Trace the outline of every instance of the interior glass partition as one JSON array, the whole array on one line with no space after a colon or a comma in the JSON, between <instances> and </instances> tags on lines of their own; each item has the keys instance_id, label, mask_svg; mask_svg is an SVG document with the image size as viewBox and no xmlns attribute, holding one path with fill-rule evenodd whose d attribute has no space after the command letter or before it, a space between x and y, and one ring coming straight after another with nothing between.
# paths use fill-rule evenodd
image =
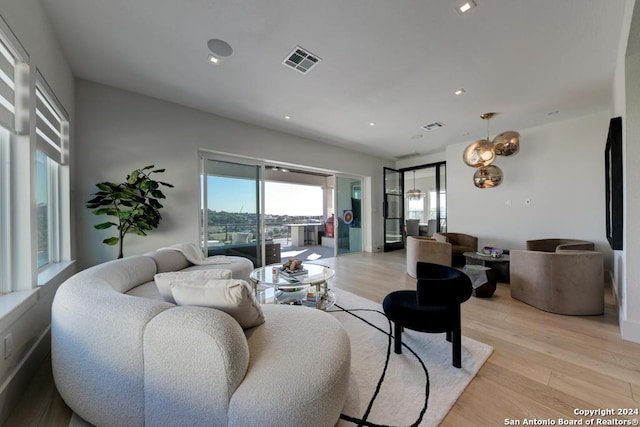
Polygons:
<instances>
[{"instance_id":1,"label":"interior glass partition","mask_svg":"<svg viewBox=\"0 0 640 427\"><path fill-rule=\"evenodd\" d=\"M446 164L440 164L436 165L437 171L438 169L436 186L439 196L437 210L437 217L436 217L438 225L437 231L446 232L447 230L447 218L446 175Z\"/></svg>"},{"instance_id":2,"label":"interior glass partition","mask_svg":"<svg viewBox=\"0 0 640 427\"><path fill-rule=\"evenodd\" d=\"M404 248L403 233L403 224L404 204L403 191L404 185L403 174L397 170L388 168L384 168L384 198L383 205L384 227L384 251L390 251Z\"/></svg>"},{"instance_id":3,"label":"interior glass partition","mask_svg":"<svg viewBox=\"0 0 640 427\"><path fill-rule=\"evenodd\" d=\"M259 165L244 164L202 157L201 191L201 229L202 245L208 255L228 255L245 257L250 259L256 267L261 266L262 262L261 249L261 222L260 207L261 183L260 179L261 169Z\"/></svg>"},{"instance_id":4,"label":"interior glass partition","mask_svg":"<svg viewBox=\"0 0 640 427\"><path fill-rule=\"evenodd\" d=\"M335 222L335 243L337 254L341 254L362 251L362 184L360 179L353 178L336 177L335 192L336 201Z\"/></svg>"},{"instance_id":5,"label":"interior glass partition","mask_svg":"<svg viewBox=\"0 0 640 427\"><path fill-rule=\"evenodd\" d=\"M447 228L446 182L446 163L438 163L403 169L403 179L407 182L406 187L411 186L411 192L405 188L405 196L404 219L419 219L419 234L431 237L434 232L445 232Z\"/></svg>"}]
</instances>

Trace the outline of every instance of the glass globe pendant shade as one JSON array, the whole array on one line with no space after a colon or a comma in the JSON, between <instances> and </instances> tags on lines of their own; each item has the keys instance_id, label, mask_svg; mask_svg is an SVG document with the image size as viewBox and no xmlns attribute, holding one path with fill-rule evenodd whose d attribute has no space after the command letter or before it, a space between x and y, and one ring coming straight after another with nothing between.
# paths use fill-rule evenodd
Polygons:
<instances>
[{"instance_id":1,"label":"glass globe pendant shade","mask_svg":"<svg viewBox=\"0 0 640 427\"><path fill-rule=\"evenodd\" d=\"M494 150L496 155L504 156L508 156L515 155L519 150L519 141L520 133L513 131L506 131L496 136L493 141Z\"/></svg>"},{"instance_id":2,"label":"glass globe pendant shade","mask_svg":"<svg viewBox=\"0 0 640 427\"><path fill-rule=\"evenodd\" d=\"M463 153L463 160L468 166L475 167L482 167L490 165L495 160L495 153L493 144L488 139L482 139L474 142L467 146Z\"/></svg>"},{"instance_id":3,"label":"glass globe pendant shade","mask_svg":"<svg viewBox=\"0 0 640 427\"><path fill-rule=\"evenodd\" d=\"M423 198L424 194L421 190L416 188L415 175L415 171L413 171L413 188L409 190L405 193L406 197L410 200L419 200Z\"/></svg>"},{"instance_id":4,"label":"glass globe pendant shade","mask_svg":"<svg viewBox=\"0 0 640 427\"><path fill-rule=\"evenodd\" d=\"M496 187L501 184L503 180L503 173L501 169L497 166L493 165L478 168L474 174L473 178L475 187L483 189Z\"/></svg>"},{"instance_id":5,"label":"glass globe pendant shade","mask_svg":"<svg viewBox=\"0 0 640 427\"><path fill-rule=\"evenodd\" d=\"M407 190L406 196L408 199L413 200L421 200L424 194L421 190L417 189L412 189L408 191Z\"/></svg>"}]
</instances>

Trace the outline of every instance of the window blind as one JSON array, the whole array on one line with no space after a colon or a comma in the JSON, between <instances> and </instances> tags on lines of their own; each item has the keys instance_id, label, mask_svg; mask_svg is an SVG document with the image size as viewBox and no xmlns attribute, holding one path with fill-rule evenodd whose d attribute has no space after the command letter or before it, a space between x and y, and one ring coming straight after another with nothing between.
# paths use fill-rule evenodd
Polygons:
<instances>
[{"instance_id":1,"label":"window blind","mask_svg":"<svg viewBox=\"0 0 640 427\"><path fill-rule=\"evenodd\" d=\"M15 71L16 60L7 47L0 32L0 122L12 132L15 128Z\"/></svg>"},{"instance_id":2,"label":"window blind","mask_svg":"<svg viewBox=\"0 0 640 427\"><path fill-rule=\"evenodd\" d=\"M37 149L44 153L53 160L61 164L65 163L65 148L68 131L68 122L63 110L55 100L42 79L38 78L36 84L36 123Z\"/></svg>"},{"instance_id":3,"label":"window blind","mask_svg":"<svg viewBox=\"0 0 640 427\"><path fill-rule=\"evenodd\" d=\"M16 67L18 63L24 62L28 62L29 58L27 53L14 34L4 19L0 15L0 124L12 132L16 130L15 108L16 94Z\"/></svg>"}]
</instances>

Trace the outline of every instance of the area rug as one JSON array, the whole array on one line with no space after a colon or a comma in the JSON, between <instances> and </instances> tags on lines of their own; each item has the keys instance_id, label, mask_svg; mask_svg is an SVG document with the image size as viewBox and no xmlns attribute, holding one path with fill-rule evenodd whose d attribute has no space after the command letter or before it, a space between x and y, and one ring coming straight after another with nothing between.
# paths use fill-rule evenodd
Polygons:
<instances>
[{"instance_id":1,"label":"area rug","mask_svg":"<svg viewBox=\"0 0 640 427\"><path fill-rule=\"evenodd\" d=\"M338 300L328 312L344 325L350 338L352 357L349 395L337 426L345 427L357 425L366 426L437 426L444 418L463 391L493 351L492 347L466 337L462 338L462 368L458 369L452 366L451 344L445 340L445 334L429 334L406 330L403 334L403 352L400 356L393 352L392 326L382 311L381 305L345 291L333 288Z\"/></svg>"}]
</instances>

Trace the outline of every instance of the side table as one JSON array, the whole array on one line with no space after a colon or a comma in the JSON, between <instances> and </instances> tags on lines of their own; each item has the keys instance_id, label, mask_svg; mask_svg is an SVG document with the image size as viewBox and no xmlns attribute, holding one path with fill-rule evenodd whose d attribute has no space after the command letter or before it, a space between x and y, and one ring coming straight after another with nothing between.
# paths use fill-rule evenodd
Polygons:
<instances>
[{"instance_id":1,"label":"side table","mask_svg":"<svg viewBox=\"0 0 640 427\"><path fill-rule=\"evenodd\" d=\"M498 257L493 257L486 255L482 255L475 252L465 252L463 255L465 256L467 265L480 265L492 268L496 274L496 277L499 282L508 283L510 282L510 258L506 250L505 253Z\"/></svg>"},{"instance_id":2,"label":"side table","mask_svg":"<svg viewBox=\"0 0 640 427\"><path fill-rule=\"evenodd\" d=\"M468 264L463 267L463 271L471 280L473 288L472 295L481 298L488 298L493 296L497 288L496 274L492 269L492 268L479 265L470 265Z\"/></svg>"}]
</instances>

